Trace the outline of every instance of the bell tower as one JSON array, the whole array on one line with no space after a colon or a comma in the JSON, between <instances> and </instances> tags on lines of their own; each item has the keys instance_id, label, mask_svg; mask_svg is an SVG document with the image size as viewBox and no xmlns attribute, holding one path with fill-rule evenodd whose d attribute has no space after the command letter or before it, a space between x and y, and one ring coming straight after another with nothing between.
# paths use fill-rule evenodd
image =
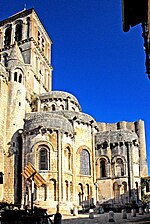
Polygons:
<instances>
[{"instance_id":1,"label":"bell tower","mask_svg":"<svg viewBox=\"0 0 150 224\"><path fill-rule=\"evenodd\" d=\"M24 125L24 119L27 113L33 111L33 100L41 94L51 91L52 76L51 55L51 48L52 42L34 9L27 10L24 10L0 22L0 103L3 105L0 111L0 128L1 132L0 139L0 171L3 175L3 184L0 184L0 200L20 204L22 197L22 178L21 174L22 170L23 152L22 132Z\"/></svg>"},{"instance_id":2,"label":"bell tower","mask_svg":"<svg viewBox=\"0 0 150 224\"><path fill-rule=\"evenodd\" d=\"M31 97L31 96L35 94L39 95L39 94L51 91L52 81L52 76L51 55L51 48L52 42L50 38L33 8L32 9L24 10L0 22L0 52L1 56L0 61L6 68L8 63L8 58L13 47L15 42L17 42L23 58L25 66L25 77L26 97L29 102Z\"/></svg>"}]
</instances>

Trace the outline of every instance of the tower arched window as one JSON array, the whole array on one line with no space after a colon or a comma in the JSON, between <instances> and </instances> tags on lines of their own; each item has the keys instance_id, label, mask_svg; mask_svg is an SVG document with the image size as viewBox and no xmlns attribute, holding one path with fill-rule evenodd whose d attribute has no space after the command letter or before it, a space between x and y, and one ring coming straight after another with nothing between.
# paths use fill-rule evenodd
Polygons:
<instances>
[{"instance_id":1,"label":"tower arched window","mask_svg":"<svg viewBox=\"0 0 150 224\"><path fill-rule=\"evenodd\" d=\"M19 83L22 83L22 74L20 74L19 77Z\"/></svg>"},{"instance_id":2,"label":"tower arched window","mask_svg":"<svg viewBox=\"0 0 150 224\"><path fill-rule=\"evenodd\" d=\"M101 159L100 162L100 176L101 178L106 177L106 160L105 159Z\"/></svg>"},{"instance_id":3,"label":"tower arched window","mask_svg":"<svg viewBox=\"0 0 150 224\"><path fill-rule=\"evenodd\" d=\"M85 149L83 149L80 154L80 174L87 175L91 175L90 160L90 156L89 152Z\"/></svg>"},{"instance_id":4,"label":"tower arched window","mask_svg":"<svg viewBox=\"0 0 150 224\"><path fill-rule=\"evenodd\" d=\"M16 25L15 34L15 39L17 42L22 40L22 25L23 24L19 23Z\"/></svg>"},{"instance_id":5,"label":"tower arched window","mask_svg":"<svg viewBox=\"0 0 150 224\"><path fill-rule=\"evenodd\" d=\"M11 43L11 36L12 30L12 26L10 25L7 29L6 27L5 34L5 38L4 45L5 47L10 45Z\"/></svg>"},{"instance_id":6,"label":"tower arched window","mask_svg":"<svg viewBox=\"0 0 150 224\"><path fill-rule=\"evenodd\" d=\"M17 81L17 72L15 72L14 75L14 81L18 82Z\"/></svg>"},{"instance_id":7,"label":"tower arched window","mask_svg":"<svg viewBox=\"0 0 150 224\"><path fill-rule=\"evenodd\" d=\"M41 148L39 152L39 166L40 170L48 170L48 156L47 149L45 148Z\"/></svg>"}]
</instances>

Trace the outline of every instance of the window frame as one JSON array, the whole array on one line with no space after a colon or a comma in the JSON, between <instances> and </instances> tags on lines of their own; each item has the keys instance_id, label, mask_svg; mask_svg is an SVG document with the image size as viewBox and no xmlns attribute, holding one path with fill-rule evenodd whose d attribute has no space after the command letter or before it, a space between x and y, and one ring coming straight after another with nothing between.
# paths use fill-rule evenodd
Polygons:
<instances>
[{"instance_id":1,"label":"window frame","mask_svg":"<svg viewBox=\"0 0 150 224\"><path fill-rule=\"evenodd\" d=\"M91 174L91 163L90 154L88 150L83 148L80 153L80 174L83 175L90 176ZM82 156L83 151L84 152L88 153L85 155L84 153ZM88 154L88 158L85 159L85 158ZM84 164L83 162L84 160Z\"/></svg>"},{"instance_id":2,"label":"window frame","mask_svg":"<svg viewBox=\"0 0 150 224\"><path fill-rule=\"evenodd\" d=\"M49 170L50 166L49 163L50 159L49 161L49 155L48 150L45 146L41 146L39 149L39 170ZM46 153L43 157L44 157L44 161L42 161L42 163L41 164L41 158L42 154L41 156L41 151L45 151ZM43 158L42 159L43 160Z\"/></svg>"}]
</instances>

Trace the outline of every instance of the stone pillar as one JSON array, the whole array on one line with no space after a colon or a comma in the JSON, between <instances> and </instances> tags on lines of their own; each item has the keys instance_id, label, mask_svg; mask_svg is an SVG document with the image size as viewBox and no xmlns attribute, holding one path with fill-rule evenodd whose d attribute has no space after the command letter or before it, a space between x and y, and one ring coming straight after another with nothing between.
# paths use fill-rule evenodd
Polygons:
<instances>
[{"instance_id":1,"label":"stone pillar","mask_svg":"<svg viewBox=\"0 0 150 224\"><path fill-rule=\"evenodd\" d=\"M61 156L62 158L61 151L62 153L61 148L61 139L62 141L61 136L61 132L59 131L57 132L58 144L57 149L58 157L57 155L58 161L57 159L58 174L57 184L58 188L58 205L57 210L59 213L59 209L60 203L62 200L62 182L61 184L62 178L61 173L62 165Z\"/></svg>"},{"instance_id":2,"label":"stone pillar","mask_svg":"<svg viewBox=\"0 0 150 224\"><path fill-rule=\"evenodd\" d=\"M49 75L48 73L48 90L51 91L52 87L52 71Z\"/></svg>"},{"instance_id":3,"label":"stone pillar","mask_svg":"<svg viewBox=\"0 0 150 224\"><path fill-rule=\"evenodd\" d=\"M144 121L140 120L136 122L135 123L135 131L137 134L139 138L139 145L140 161L140 175L141 177L148 176L148 167L147 163L146 150L145 132Z\"/></svg>"},{"instance_id":4,"label":"stone pillar","mask_svg":"<svg viewBox=\"0 0 150 224\"><path fill-rule=\"evenodd\" d=\"M108 218L110 223L111 222L115 222L114 217L114 212L113 211L109 211Z\"/></svg>"},{"instance_id":5,"label":"stone pillar","mask_svg":"<svg viewBox=\"0 0 150 224\"><path fill-rule=\"evenodd\" d=\"M130 170L131 184L131 189L134 189L135 188L134 173L133 167L134 163L134 157L133 159L134 155L134 147L132 143L130 143Z\"/></svg>"},{"instance_id":6,"label":"stone pillar","mask_svg":"<svg viewBox=\"0 0 150 224\"><path fill-rule=\"evenodd\" d=\"M3 33L0 29L0 49L3 48Z\"/></svg>"},{"instance_id":7,"label":"stone pillar","mask_svg":"<svg viewBox=\"0 0 150 224\"><path fill-rule=\"evenodd\" d=\"M25 40L27 37L27 22L25 20L22 24L22 40Z\"/></svg>"},{"instance_id":8,"label":"stone pillar","mask_svg":"<svg viewBox=\"0 0 150 224\"><path fill-rule=\"evenodd\" d=\"M127 165L128 179L128 188L129 196L129 200L128 200L130 204L131 194L131 169L130 171L131 167L130 154L131 149L130 151L130 143L128 142L126 143L127 151Z\"/></svg>"},{"instance_id":9,"label":"stone pillar","mask_svg":"<svg viewBox=\"0 0 150 224\"><path fill-rule=\"evenodd\" d=\"M95 184L94 189L96 191L92 192L95 194L91 196L93 197L94 195L94 200L96 205L98 198L98 188L97 190L98 184L96 182L96 173L95 158L95 133L96 131L94 127L93 128L91 124L91 147L92 151L91 149L92 154L90 159L91 163L91 169L92 167L91 172L92 177L93 175L93 184Z\"/></svg>"},{"instance_id":10,"label":"stone pillar","mask_svg":"<svg viewBox=\"0 0 150 224\"><path fill-rule=\"evenodd\" d=\"M131 209L131 215L132 217L136 217L136 209Z\"/></svg>"},{"instance_id":11,"label":"stone pillar","mask_svg":"<svg viewBox=\"0 0 150 224\"><path fill-rule=\"evenodd\" d=\"M15 30L16 26L13 25L12 27L11 40L11 44L10 42L11 45L14 44L15 40Z\"/></svg>"},{"instance_id":12,"label":"stone pillar","mask_svg":"<svg viewBox=\"0 0 150 224\"><path fill-rule=\"evenodd\" d=\"M67 97L66 102L66 110L70 110L70 97Z\"/></svg>"},{"instance_id":13,"label":"stone pillar","mask_svg":"<svg viewBox=\"0 0 150 224\"><path fill-rule=\"evenodd\" d=\"M66 184L64 178L64 150L62 150L62 137L63 133L61 131L61 184L62 182L61 187L61 192L62 190L61 195L62 201L66 200L67 199L63 197L67 195L65 195L64 196L64 191L65 193L66 194Z\"/></svg>"},{"instance_id":14,"label":"stone pillar","mask_svg":"<svg viewBox=\"0 0 150 224\"><path fill-rule=\"evenodd\" d=\"M127 219L127 213L125 209L122 209L122 219Z\"/></svg>"},{"instance_id":15,"label":"stone pillar","mask_svg":"<svg viewBox=\"0 0 150 224\"><path fill-rule=\"evenodd\" d=\"M28 20L29 30L29 38L32 37L33 30L34 20L31 15L29 22Z\"/></svg>"},{"instance_id":16,"label":"stone pillar","mask_svg":"<svg viewBox=\"0 0 150 224\"><path fill-rule=\"evenodd\" d=\"M77 188L77 179L76 179L77 177L75 163L76 165L76 151L75 153L72 149L72 174L73 172L72 180L73 194L72 192L73 196L73 203L75 206L76 208L77 204L77 198L78 200L77 196L78 198L77 193L78 193ZM75 134L73 137L73 141L72 141L73 143L72 148L75 149ZM74 126L74 122L76 121L73 121L73 128Z\"/></svg>"}]
</instances>

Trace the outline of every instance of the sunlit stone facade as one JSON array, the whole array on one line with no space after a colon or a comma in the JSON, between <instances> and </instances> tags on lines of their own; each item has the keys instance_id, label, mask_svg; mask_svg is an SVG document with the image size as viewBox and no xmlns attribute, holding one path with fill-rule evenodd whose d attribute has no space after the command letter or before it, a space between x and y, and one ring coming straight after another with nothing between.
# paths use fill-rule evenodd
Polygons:
<instances>
[{"instance_id":1,"label":"sunlit stone facade","mask_svg":"<svg viewBox=\"0 0 150 224\"><path fill-rule=\"evenodd\" d=\"M47 182L39 187L35 186L34 195L34 205L46 208L51 212L55 212L57 207L61 213L69 213L76 205L79 209L84 205L85 207L97 202L125 203L140 198L140 180L141 176L147 176L148 172L146 156L145 133L144 122L141 120L134 122L119 122L114 124L100 123L88 114L83 113L80 105L76 97L69 93L60 91L55 91L51 90L52 78L51 53L51 46L52 42L41 22L34 9L28 9L20 12L0 22L0 101L1 105L0 116L0 172L4 173L3 180L3 184L0 184L0 201L4 201L23 205L31 203L31 183L22 176L23 171L29 162L33 165L36 170L44 179Z\"/></svg>"}]
</instances>

